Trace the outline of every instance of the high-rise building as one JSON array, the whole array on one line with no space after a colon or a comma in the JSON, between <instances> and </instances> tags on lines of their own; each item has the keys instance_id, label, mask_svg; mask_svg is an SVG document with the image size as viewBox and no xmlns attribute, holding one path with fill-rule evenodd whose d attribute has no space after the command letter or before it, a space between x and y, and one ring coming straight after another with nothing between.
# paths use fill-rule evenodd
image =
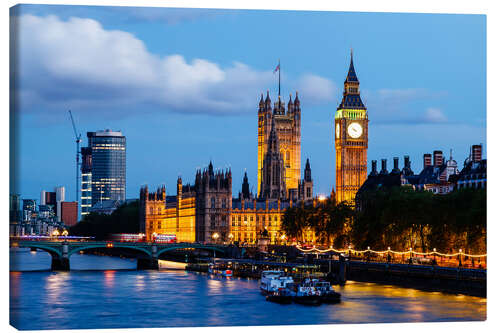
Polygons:
<instances>
[{"instance_id":1,"label":"high-rise building","mask_svg":"<svg viewBox=\"0 0 500 333\"><path fill-rule=\"evenodd\" d=\"M29 221L34 213L36 212L36 200L32 199L23 199L23 206L22 210L23 214L23 221Z\"/></svg>"},{"instance_id":2,"label":"high-rise building","mask_svg":"<svg viewBox=\"0 0 500 333\"><path fill-rule=\"evenodd\" d=\"M120 131L112 131L108 129L103 131L91 132L87 132L88 146L82 149L82 215L87 214L91 207L97 203L107 200L115 200L124 201L126 198L126 139Z\"/></svg>"},{"instance_id":3,"label":"high-rise building","mask_svg":"<svg viewBox=\"0 0 500 333\"><path fill-rule=\"evenodd\" d=\"M76 202L61 202L60 207L61 205L61 221L67 226L72 226L76 224L77 223L78 213L78 202L74 201Z\"/></svg>"},{"instance_id":4,"label":"high-rise building","mask_svg":"<svg viewBox=\"0 0 500 333\"><path fill-rule=\"evenodd\" d=\"M271 146L269 141L273 120L279 143L279 151L284 162L286 192L288 196L290 191L297 191L300 179L301 157L301 108L297 92L294 102L291 95L285 113L285 104L278 95L278 101L274 103L274 108L271 107L271 101L268 90L265 101L262 94L259 104L258 115L258 186L257 193L261 193L263 181L262 171L266 154Z\"/></svg>"},{"instance_id":5,"label":"high-rise building","mask_svg":"<svg viewBox=\"0 0 500 333\"><path fill-rule=\"evenodd\" d=\"M361 99L359 89L359 82L354 68L352 51L350 65L344 84L343 98L335 114L335 137L336 159L336 198L337 202L347 201L350 204L354 204L354 200L357 192L366 179L367 175L368 122L367 110Z\"/></svg>"},{"instance_id":6,"label":"high-rise building","mask_svg":"<svg viewBox=\"0 0 500 333\"><path fill-rule=\"evenodd\" d=\"M44 190L41 191L40 205L51 205L54 207L54 211L56 207L56 192L48 192Z\"/></svg>"},{"instance_id":7,"label":"high-rise building","mask_svg":"<svg viewBox=\"0 0 500 333\"><path fill-rule=\"evenodd\" d=\"M9 205L10 217L10 222L18 223L21 222L22 218L21 201L20 195L16 194L11 194L10 197Z\"/></svg>"},{"instance_id":8,"label":"high-rise building","mask_svg":"<svg viewBox=\"0 0 500 333\"><path fill-rule=\"evenodd\" d=\"M58 221L61 222L62 218L61 207L61 203L65 201L65 187L63 186L59 186L55 188L56 198L56 212Z\"/></svg>"},{"instance_id":9,"label":"high-rise building","mask_svg":"<svg viewBox=\"0 0 500 333\"><path fill-rule=\"evenodd\" d=\"M84 216L88 214L92 206L92 149L89 147L82 147L81 150L82 161L81 170L81 215Z\"/></svg>"}]
</instances>

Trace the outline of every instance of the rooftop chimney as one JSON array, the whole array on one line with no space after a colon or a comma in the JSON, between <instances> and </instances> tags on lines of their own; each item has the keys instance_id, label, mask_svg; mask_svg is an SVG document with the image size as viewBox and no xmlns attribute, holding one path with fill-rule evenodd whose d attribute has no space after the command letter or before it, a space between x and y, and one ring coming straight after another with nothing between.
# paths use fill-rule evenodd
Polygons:
<instances>
[{"instance_id":1,"label":"rooftop chimney","mask_svg":"<svg viewBox=\"0 0 500 333\"><path fill-rule=\"evenodd\" d=\"M411 170L411 166L410 157L407 155L405 155L404 158L404 164L403 173L406 177L407 176L413 175L413 171Z\"/></svg>"},{"instance_id":2,"label":"rooftop chimney","mask_svg":"<svg viewBox=\"0 0 500 333\"><path fill-rule=\"evenodd\" d=\"M399 173L400 171L398 167L398 157L394 157L393 159L394 167L392 171L392 173Z\"/></svg>"},{"instance_id":3,"label":"rooftop chimney","mask_svg":"<svg viewBox=\"0 0 500 333\"><path fill-rule=\"evenodd\" d=\"M382 158L381 163L382 164L380 174L385 174L389 173L387 171L387 159L383 159Z\"/></svg>"},{"instance_id":4,"label":"rooftop chimney","mask_svg":"<svg viewBox=\"0 0 500 333\"><path fill-rule=\"evenodd\" d=\"M423 162L424 168L432 165L432 159L431 154L428 153L423 155L424 163Z\"/></svg>"},{"instance_id":5,"label":"rooftop chimney","mask_svg":"<svg viewBox=\"0 0 500 333\"><path fill-rule=\"evenodd\" d=\"M378 174L377 171L377 162L376 160L372 160L372 170L370 174L370 176L376 176Z\"/></svg>"},{"instance_id":6,"label":"rooftop chimney","mask_svg":"<svg viewBox=\"0 0 500 333\"><path fill-rule=\"evenodd\" d=\"M438 151L436 149L433 153L433 164L435 167L440 166L443 164L443 155L442 151Z\"/></svg>"},{"instance_id":7,"label":"rooftop chimney","mask_svg":"<svg viewBox=\"0 0 500 333\"><path fill-rule=\"evenodd\" d=\"M482 160L482 146L480 145L473 145L472 148L472 161L474 162L478 162Z\"/></svg>"}]
</instances>

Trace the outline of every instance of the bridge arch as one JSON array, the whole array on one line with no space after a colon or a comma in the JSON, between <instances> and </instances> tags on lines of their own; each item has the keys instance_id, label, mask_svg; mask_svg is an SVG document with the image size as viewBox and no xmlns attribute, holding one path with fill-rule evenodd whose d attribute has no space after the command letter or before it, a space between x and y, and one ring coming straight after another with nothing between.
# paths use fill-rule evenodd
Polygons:
<instances>
[{"instance_id":1,"label":"bridge arch","mask_svg":"<svg viewBox=\"0 0 500 333\"><path fill-rule=\"evenodd\" d=\"M26 247L35 249L39 249L44 251L48 253L53 257L62 257L62 252L59 248L53 247L49 245L39 244L33 243L35 244L29 244L28 246L24 246Z\"/></svg>"},{"instance_id":2,"label":"bridge arch","mask_svg":"<svg viewBox=\"0 0 500 333\"><path fill-rule=\"evenodd\" d=\"M76 246L71 248L68 253L68 257L80 251L83 251L91 249L107 249L111 248L116 249L130 249L137 252L141 252L145 254L149 257L152 257L152 252L145 248L131 245L113 243L113 247L109 247L105 244L96 244L82 245Z\"/></svg>"}]
</instances>

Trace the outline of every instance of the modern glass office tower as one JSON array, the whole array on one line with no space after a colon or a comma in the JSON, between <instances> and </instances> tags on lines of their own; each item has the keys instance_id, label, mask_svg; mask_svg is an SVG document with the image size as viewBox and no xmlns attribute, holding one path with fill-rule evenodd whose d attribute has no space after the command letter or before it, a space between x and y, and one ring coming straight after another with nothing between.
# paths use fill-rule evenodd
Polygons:
<instances>
[{"instance_id":1,"label":"modern glass office tower","mask_svg":"<svg viewBox=\"0 0 500 333\"><path fill-rule=\"evenodd\" d=\"M82 147L81 150L82 161L81 170L81 208L80 210L82 217L88 214L92 205L92 151L91 147Z\"/></svg>"},{"instance_id":2,"label":"modern glass office tower","mask_svg":"<svg viewBox=\"0 0 500 333\"><path fill-rule=\"evenodd\" d=\"M82 216L88 214L90 208L100 201L113 200L126 200L126 139L120 131L112 131L108 129L107 130L94 132L87 132L88 142L88 147L82 148L82 197L81 210Z\"/></svg>"}]
</instances>

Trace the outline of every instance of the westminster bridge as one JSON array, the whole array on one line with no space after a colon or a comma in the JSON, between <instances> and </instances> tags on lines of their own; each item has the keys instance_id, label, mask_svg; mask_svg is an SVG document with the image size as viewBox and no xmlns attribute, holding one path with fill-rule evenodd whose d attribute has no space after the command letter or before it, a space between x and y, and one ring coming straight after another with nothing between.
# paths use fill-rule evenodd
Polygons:
<instances>
[{"instance_id":1,"label":"westminster bridge","mask_svg":"<svg viewBox=\"0 0 500 333\"><path fill-rule=\"evenodd\" d=\"M11 247L28 248L46 251L52 256L51 269L56 270L66 271L70 270L70 257L74 254L83 251L95 249L113 249L115 252L121 250L128 253L132 252L136 254L138 269L158 269L158 259L160 255L168 251L193 249L197 249L209 251L215 255L223 256L230 255L230 247L226 245L194 243L158 243L136 242L98 241L44 241L21 240L9 242Z\"/></svg>"}]
</instances>

